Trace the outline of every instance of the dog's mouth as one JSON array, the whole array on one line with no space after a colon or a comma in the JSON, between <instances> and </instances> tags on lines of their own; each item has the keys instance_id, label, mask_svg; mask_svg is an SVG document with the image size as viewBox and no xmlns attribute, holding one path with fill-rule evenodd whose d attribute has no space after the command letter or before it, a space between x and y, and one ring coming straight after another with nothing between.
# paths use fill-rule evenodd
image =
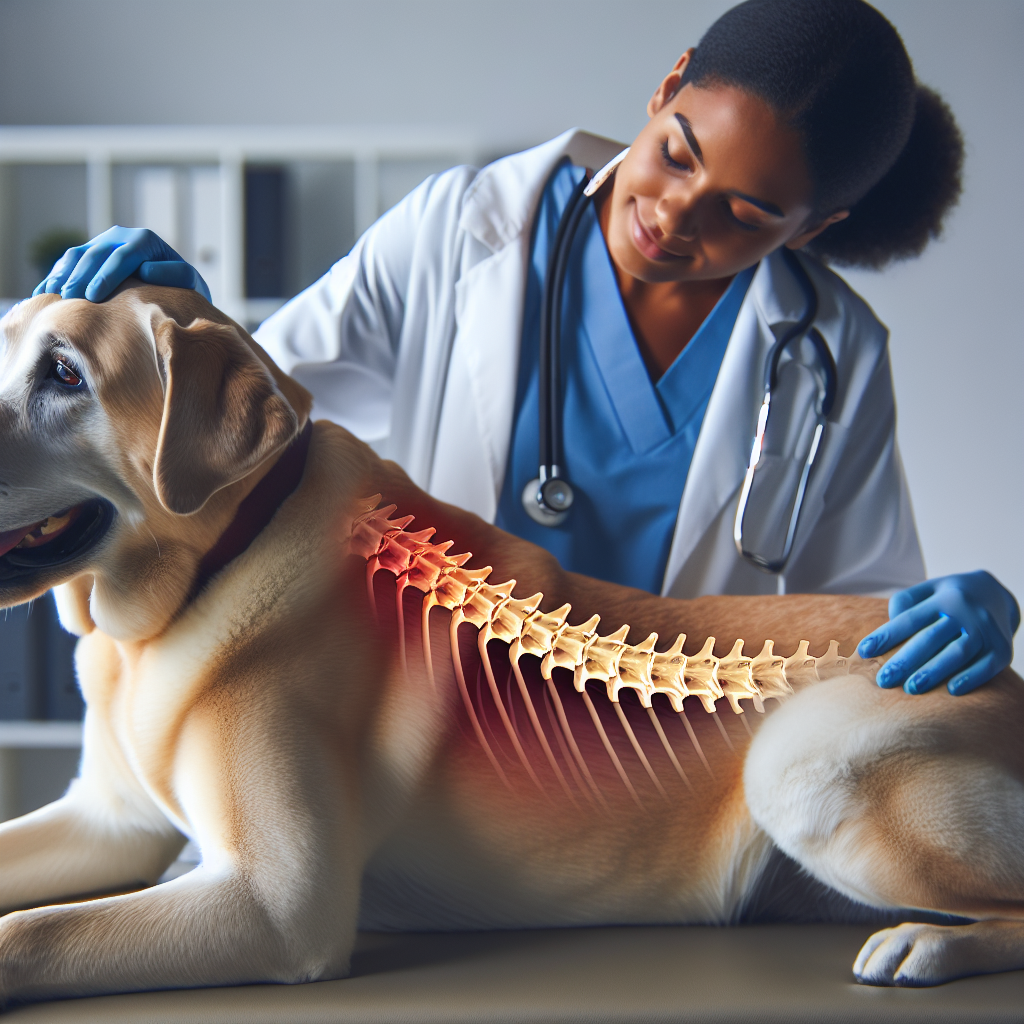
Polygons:
<instances>
[{"instance_id":1,"label":"dog's mouth","mask_svg":"<svg viewBox=\"0 0 1024 1024\"><path fill-rule=\"evenodd\" d=\"M9 580L35 571L68 563L95 547L106 534L113 521L115 514L113 506L105 500L96 498L60 511L38 521L12 530L0 532L0 578Z\"/></svg>"}]
</instances>

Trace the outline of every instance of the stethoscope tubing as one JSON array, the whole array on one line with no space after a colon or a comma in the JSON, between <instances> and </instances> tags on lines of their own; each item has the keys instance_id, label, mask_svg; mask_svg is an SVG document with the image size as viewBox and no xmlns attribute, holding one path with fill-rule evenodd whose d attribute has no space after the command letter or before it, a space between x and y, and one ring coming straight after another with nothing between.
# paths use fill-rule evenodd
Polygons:
<instances>
[{"instance_id":1,"label":"stethoscope tubing","mask_svg":"<svg viewBox=\"0 0 1024 1024\"><path fill-rule=\"evenodd\" d=\"M781 357L790 344L804 336L811 342L822 367L825 385L820 401L820 412L827 418L834 403L837 387L837 372L833 356L826 342L818 330L812 326L818 314L819 302L817 291L809 275L797 256L792 250L782 247L780 254L800 286L804 299L804 312L799 321L786 330L770 349L765 363L764 386L766 394L772 392L777 384L778 368Z\"/></svg>"},{"instance_id":2,"label":"stethoscope tubing","mask_svg":"<svg viewBox=\"0 0 1024 1024\"><path fill-rule=\"evenodd\" d=\"M542 295L539 346L539 362L541 369L538 382L540 466L547 470L541 474L541 481L558 475L563 466L562 427L560 412L560 396L561 312L565 281L573 239L587 204L585 190L590 179L585 174L573 191L559 222L549 258Z\"/></svg>"},{"instance_id":3,"label":"stethoscope tubing","mask_svg":"<svg viewBox=\"0 0 1024 1024\"><path fill-rule=\"evenodd\" d=\"M780 253L803 291L804 312L799 321L786 330L770 349L765 363L763 400L760 408L751 454L738 501L733 530L734 543L738 553L757 568L772 574L781 574L791 554L810 476L837 392L837 370L833 356L824 338L813 323L817 315L819 303L817 292L807 271L793 250L783 248ZM759 463L773 394L777 388L779 363L787 347L805 337L812 343L822 372L823 382L815 411L817 421L795 494L782 551L778 558L769 558L747 549L743 539L743 527L754 476Z\"/></svg>"}]
</instances>

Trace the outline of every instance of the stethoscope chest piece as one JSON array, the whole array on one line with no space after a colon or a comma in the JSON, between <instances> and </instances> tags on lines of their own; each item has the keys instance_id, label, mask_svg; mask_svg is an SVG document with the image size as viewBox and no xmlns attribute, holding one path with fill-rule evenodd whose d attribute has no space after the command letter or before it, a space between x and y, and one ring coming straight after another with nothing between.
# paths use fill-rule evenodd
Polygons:
<instances>
[{"instance_id":1,"label":"stethoscope chest piece","mask_svg":"<svg viewBox=\"0 0 1024 1024\"><path fill-rule=\"evenodd\" d=\"M567 481L553 474L545 479L538 477L528 482L522 493L522 502L524 509L533 520L543 526L553 527L565 522L574 499L574 491ZM544 472L545 467L541 469L542 475L547 476Z\"/></svg>"}]
</instances>

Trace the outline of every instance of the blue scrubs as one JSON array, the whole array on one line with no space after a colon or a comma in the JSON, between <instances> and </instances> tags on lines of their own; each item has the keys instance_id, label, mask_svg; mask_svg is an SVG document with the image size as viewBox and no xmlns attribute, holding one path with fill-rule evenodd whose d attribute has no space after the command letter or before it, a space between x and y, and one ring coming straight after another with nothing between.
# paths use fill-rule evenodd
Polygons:
<instances>
[{"instance_id":1,"label":"blue scrubs","mask_svg":"<svg viewBox=\"0 0 1024 1024\"><path fill-rule=\"evenodd\" d=\"M560 216L583 171L565 162L546 186L535 222L524 309L524 324L510 455L496 520L498 526L549 550L565 569L655 592L660 592L685 480L708 402L737 316L755 267L738 274L695 335L657 383L652 383L629 324L593 204L588 204L575 238L566 275L561 342L564 468L576 497L566 522L550 529L531 520L520 502L525 485L538 474L538 361L541 294L551 245Z\"/></svg>"}]
</instances>

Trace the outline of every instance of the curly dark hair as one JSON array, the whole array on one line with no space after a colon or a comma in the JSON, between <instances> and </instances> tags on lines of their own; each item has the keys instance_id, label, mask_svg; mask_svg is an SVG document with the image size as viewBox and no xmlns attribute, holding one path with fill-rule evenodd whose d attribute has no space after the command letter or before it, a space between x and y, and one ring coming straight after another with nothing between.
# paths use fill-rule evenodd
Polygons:
<instances>
[{"instance_id":1,"label":"curly dark hair","mask_svg":"<svg viewBox=\"0 0 1024 1024\"><path fill-rule=\"evenodd\" d=\"M848 208L851 216L818 235L806 248L817 257L836 264L880 268L891 261L916 256L941 232L943 220L959 199L964 151L962 136L950 109L933 90L916 83L910 59L896 30L879 12L862 0L748 0L724 13L703 36L679 84L707 88L722 84L733 85L760 97L799 131L814 185L814 218L819 219Z\"/></svg>"}]
</instances>

